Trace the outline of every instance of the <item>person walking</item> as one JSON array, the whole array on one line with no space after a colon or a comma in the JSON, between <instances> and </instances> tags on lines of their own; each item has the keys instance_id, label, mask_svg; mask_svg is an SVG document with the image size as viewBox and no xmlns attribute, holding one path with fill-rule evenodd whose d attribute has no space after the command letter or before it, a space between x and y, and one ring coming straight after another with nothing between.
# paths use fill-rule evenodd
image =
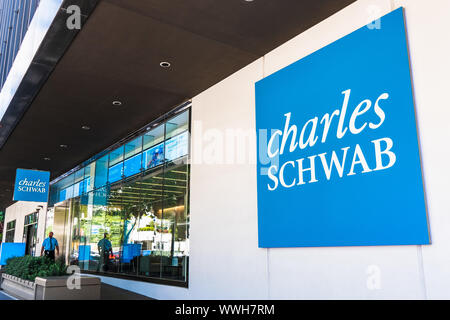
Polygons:
<instances>
[{"instance_id":1,"label":"person walking","mask_svg":"<svg viewBox=\"0 0 450 320\"><path fill-rule=\"evenodd\" d=\"M101 271L108 271L109 257L111 253L111 255L113 254L111 242L107 239L108 235L108 233L104 233L104 238L99 241L97 245L98 247L98 251L100 255L100 262L99 266L101 269Z\"/></svg>"},{"instance_id":2,"label":"person walking","mask_svg":"<svg viewBox=\"0 0 450 320\"><path fill-rule=\"evenodd\" d=\"M53 232L50 232L48 236L43 242L41 249L41 257L45 252L45 256L55 261L55 248L56 250L57 255L59 255L59 247L57 239L53 237Z\"/></svg>"}]
</instances>

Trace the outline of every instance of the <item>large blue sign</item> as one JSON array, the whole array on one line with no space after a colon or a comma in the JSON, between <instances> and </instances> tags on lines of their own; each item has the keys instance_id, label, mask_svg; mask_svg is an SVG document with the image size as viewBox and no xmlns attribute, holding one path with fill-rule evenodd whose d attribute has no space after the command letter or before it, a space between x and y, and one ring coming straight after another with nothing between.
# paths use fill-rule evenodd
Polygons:
<instances>
[{"instance_id":1,"label":"large blue sign","mask_svg":"<svg viewBox=\"0 0 450 320\"><path fill-rule=\"evenodd\" d=\"M403 10L400 7L369 27L365 26L287 67L256 83L256 126L258 130L258 154L262 155L258 163L258 213L259 247L357 246L368 245L409 245L430 243L423 186Z\"/></svg>"},{"instance_id":2,"label":"large blue sign","mask_svg":"<svg viewBox=\"0 0 450 320\"><path fill-rule=\"evenodd\" d=\"M14 193L13 201L22 201L43 202L47 202L48 200L49 185L50 173L45 171L30 170L24 169L17 169L16 174L15 186Z\"/></svg>"}]
</instances>

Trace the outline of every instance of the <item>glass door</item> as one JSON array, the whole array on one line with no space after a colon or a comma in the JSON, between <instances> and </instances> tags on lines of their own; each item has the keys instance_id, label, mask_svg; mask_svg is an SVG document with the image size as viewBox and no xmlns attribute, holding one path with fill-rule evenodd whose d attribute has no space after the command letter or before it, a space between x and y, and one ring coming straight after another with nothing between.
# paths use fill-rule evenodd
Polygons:
<instances>
[{"instance_id":1,"label":"glass door","mask_svg":"<svg viewBox=\"0 0 450 320\"><path fill-rule=\"evenodd\" d=\"M36 212L25 216L24 227L23 241L26 245L25 250L25 255L30 255L34 256L35 254L36 245L37 225L37 217L38 213Z\"/></svg>"}]
</instances>

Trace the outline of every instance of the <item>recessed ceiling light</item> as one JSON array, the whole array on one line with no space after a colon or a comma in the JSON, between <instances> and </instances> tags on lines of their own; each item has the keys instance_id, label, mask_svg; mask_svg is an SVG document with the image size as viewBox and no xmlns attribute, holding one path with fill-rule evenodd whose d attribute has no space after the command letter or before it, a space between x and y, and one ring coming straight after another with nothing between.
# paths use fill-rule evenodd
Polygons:
<instances>
[{"instance_id":1,"label":"recessed ceiling light","mask_svg":"<svg viewBox=\"0 0 450 320\"><path fill-rule=\"evenodd\" d=\"M122 104L122 102L118 100L116 100L112 102L112 105L115 106L121 106Z\"/></svg>"},{"instance_id":2,"label":"recessed ceiling light","mask_svg":"<svg viewBox=\"0 0 450 320\"><path fill-rule=\"evenodd\" d=\"M164 62L160 62L160 66L163 68L169 68L171 65L171 63L166 61L162 61Z\"/></svg>"},{"instance_id":3,"label":"recessed ceiling light","mask_svg":"<svg viewBox=\"0 0 450 320\"><path fill-rule=\"evenodd\" d=\"M90 127L86 125L83 125L81 128L81 129L86 130L90 130Z\"/></svg>"}]
</instances>

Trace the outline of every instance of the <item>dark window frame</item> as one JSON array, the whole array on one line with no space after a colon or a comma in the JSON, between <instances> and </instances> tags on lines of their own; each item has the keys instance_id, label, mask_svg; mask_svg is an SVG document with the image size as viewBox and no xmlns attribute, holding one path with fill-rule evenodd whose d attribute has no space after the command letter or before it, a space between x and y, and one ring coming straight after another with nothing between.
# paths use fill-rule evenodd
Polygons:
<instances>
[{"instance_id":1,"label":"dark window frame","mask_svg":"<svg viewBox=\"0 0 450 320\"><path fill-rule=\"evenodd\" d=\"M16 222L16 219L10 221L6 224L5 235L5 243L8 242L14 242ZM12 238L11 236L12 233Z\"/></svg>"}]
</instances>

